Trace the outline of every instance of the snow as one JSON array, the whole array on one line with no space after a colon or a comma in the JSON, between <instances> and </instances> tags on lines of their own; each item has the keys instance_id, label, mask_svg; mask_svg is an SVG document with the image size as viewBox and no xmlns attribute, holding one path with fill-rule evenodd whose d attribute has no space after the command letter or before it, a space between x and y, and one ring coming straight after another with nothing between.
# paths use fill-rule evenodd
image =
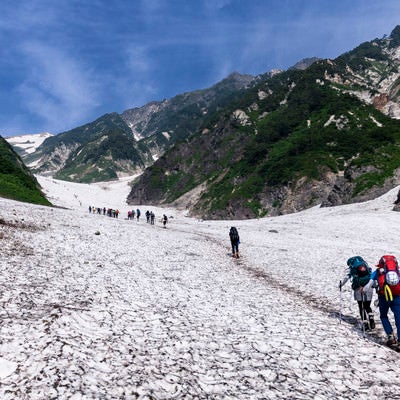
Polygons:
<instances>
[{"instance_id":1,"label":"snow","mask_svg":"<svg viewBox=\"0 0 400 400\"><path fill-rule=\"evenodd\" d=\"M6 377L10 375L16 370L17 366L18 365L14 362L11 362L7 360L0 358L0 379L6 378Z\"/></svg>"},{"instance_id":2,"label":"snow","mask_svg":"<svg viewBox=\"0 0 400 400\"><path fill-rule=\"evenodd\" d=\"M5 138L11 145L19 148L25 151L25 153L31 154L31 153L35 152L38 147L43 143L45 139L52 136L52 134L45 132L46 133L30 134L7 137Z\"/></svg>"},{"instance_id":3,"label":"snow","mask_svg":"<svg viewBox=\"0 0 400 400\"><path fill-rule=\"evenodd\" d=\"M379 127L382 127L383 125L383 124L377 121L374 117L370 115L371 120Z\"/></svg>"},{"instance_id":4,"label":"snow","mask_svg":"<svg viewBox=\"0 0 400 400\"><path fill-rule=\"evenodd\" d=\"M116 181L87 184L83 184L58 180L48 177L36 175L37 179L48 199L57 206L75 209L87 209L89 205L97 207L109 207L121 210L129 208L126 203L126 199L130 191L130 183L136 176L123 177Z\"/></svg>"},{"instance_id":5,"label":"snow","mask_svg":"<svg viewBox=\"0 0 400 400\"><path fill-rule=\"evenodd\" d=\"M360 254L373 266L384 253L400 254L396 228L400 222L400 214L391 211L398 187L375 201L332 208L315 207L297 214L243 221L199 221L173 209L140 206L142 215L139 221L126 220L127 210L138 208L124 203L129 190L128 178L119 182L85 185L38 177L50 200L62 208L49 208L0 199L0 287L0 399L369 399L400 399L399 354L377 343L345 320L359 317L349 283L340 295L337 284L345 275L347 257ZM230 225L237 225L241 238L241 259L231 258L228 233ZM119 208L122 213L118 219L87 212L89 206ZM147 224L143 215L147 209L156 212L156 225ZM378 335L384 339L377 309L374 308ZM165 212L170 217L166 228L158 221Z\"/></svg>"}]
</instances>

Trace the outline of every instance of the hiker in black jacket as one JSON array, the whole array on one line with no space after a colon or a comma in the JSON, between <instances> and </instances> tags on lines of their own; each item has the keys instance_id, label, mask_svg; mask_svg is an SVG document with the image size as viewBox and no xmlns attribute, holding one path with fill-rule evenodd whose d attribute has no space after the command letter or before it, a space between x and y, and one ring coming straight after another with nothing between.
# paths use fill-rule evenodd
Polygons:
<instances>
[{"instance_id":1,"label":"hiker in black jacket","mask_svg":"<svg viewBox=\"0 0 400 400\"><path fill-rule=\"evenodd\" d=\"M229 233L232 249L232 256L235 258L239 258L239 246L240 240L238 232L236 228L237 227L231 227Z\"/></svg>"}]
</instances>

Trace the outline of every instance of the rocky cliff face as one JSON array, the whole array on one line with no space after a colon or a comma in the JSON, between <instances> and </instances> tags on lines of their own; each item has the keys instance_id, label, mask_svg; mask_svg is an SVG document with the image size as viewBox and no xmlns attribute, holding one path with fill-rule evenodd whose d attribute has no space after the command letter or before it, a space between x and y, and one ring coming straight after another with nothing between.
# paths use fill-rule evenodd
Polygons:
<instances>
[{"instance_id":1,"label":"rocky cliff face","mask_svg":"<svg viewBox=\"0 0 400 400\"><path fill-rule=\"evenodd\" d=\"M162 102L153 102L149 103L142 107L138 108L129 109L123 112L121 115L122 118L131 130L134 137L136 141L139 141L158 132L156 126L152 126L152 121L155 115L162 113L164 109L168 106L168 101L166 100Z\"/></svg>"},{"instance_id":2,"label":"rocky cliff face","mask_svg":"<svg viewBox=\"0 0 400 400\"><path fill-rule=\"evenodd\" d=\"M343 86L347 89L349 93L353 94L365 103L373 105L378 109L390 117L400 119L400 104L399 100L400 78L400 49L399 44L400 30L397 26L392 32L390 36L382 39L377 39L362 44L351 52L346 53L336 60L331 61L332 65L339 67L345 63L345 69L337 68L334 74L328 73L324 76L337 87Z\"/></svg>"}]
</instances>

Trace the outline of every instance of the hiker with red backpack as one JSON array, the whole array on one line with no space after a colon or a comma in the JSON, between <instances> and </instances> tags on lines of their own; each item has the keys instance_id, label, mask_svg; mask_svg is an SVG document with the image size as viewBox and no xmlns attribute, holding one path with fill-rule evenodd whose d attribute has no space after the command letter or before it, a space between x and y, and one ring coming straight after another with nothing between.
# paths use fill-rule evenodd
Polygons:
<instances>
[{"instance_id":1,"label":"hiker with red backpack","mask_svg":"<svg viewBox=\"0 0 400 400\"><path fill-rule=\"evenodd\" d=\"M397 259L392 255L383 255L376 266L377 268L371 275L369 283L359 291L363 292L371 287L376 280L378 283L378 293L380 317L384 330L388 337L387 340L387 345L392 346L398 344L400 341L400 271ZM393 313L398 337L396 341L393 329L388 317L389 308Z\"/></svg>"},{"instance_id":2,"label":"hiker with red backpack","mask_svg":"<svg viewBox=\"0 0 400 400\"><path fill-rule=\"evenodd\" d=\"M366 290L365 287L370 280L371 270L366 261L360 256L353 256L346 261L349 268L347 276L342 280L340 281L339 288L341 290L345 283L349 280L351 281L351 286L354 293L354 300L357 301L361 318L362 327L363 331L370 330L375 328L375 322L373 312L371 308L371 303L373 295L373 288L371 287ZM364 287L362 293L359 289Z\"/></svg>"}]
</instances>

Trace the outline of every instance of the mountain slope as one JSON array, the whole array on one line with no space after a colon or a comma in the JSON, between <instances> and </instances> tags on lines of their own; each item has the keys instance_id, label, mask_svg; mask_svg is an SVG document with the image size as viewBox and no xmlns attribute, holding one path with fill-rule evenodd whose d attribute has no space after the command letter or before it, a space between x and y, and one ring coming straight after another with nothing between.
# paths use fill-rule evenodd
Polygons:
<instances>
[{"instance_id":1,"label":"mountain slope","mask_svg":"<svg viewBox=\"0 0 400 400\"><path fill-rule=\"evenodd\" d=\"M8 142L0 136L0 196L20 201L45 205L50 205L50 203L45 197L41 191L38 183Z\"/></svg>"},{"instance_id":2,"label":"mountain slope","mask_svg":"<svg viewBox=\"0 0 400 400\"><path fill-rule=\"evenodd\" d=\"M53 174L56 178L80 182L104 181L116 178L120 175L131 175L139 169L144 167L146 160L150 155L143 147L137 144L133 137L129 128L117 113L111 113L103 116L93 122L49 138L32 154L23 160L28 164L36 161L35 172L49 174Z\"/></svg>"},{"instance_id":3,"label":"mountain slope","mask_svg":"<svg viewBox=\"0 0 400 400\"><path fill-rule=\"evenodd\" d=\"M292 70L273 76L265 76L238 101L219 114L187 143L176 146L144 173L134 184L128 201L132 203L183 203L193 214L206 218L244 218L292 212L318 204L331 205L365 200L380 194L399 183L400 151L400 122L392 117L397 117L399 73L399 27L388 38L380 39L364 44L334 60L319 60L303 71ZM377 100L381 98L386 99L383 106Z\"/></svg>"},{"instance_id":4,"label":"mountain slope","mask_svg":"<svg viewBox=\"0 0 400 400\"><path fill-rule=\"evenodd\" d=\"M131 175L144 169L178 141L185 140L196 132L209 117L236 98L240 97L244 89L254 81L254 77L233 73L228 77L210 88L178 95L171 99L160 102L152 102L140 108L127 110L120 115L116 113L106 114L93 122L47 139L37 151L24 159L27 164L31 163L35 165L35 171L44 174L54 174L57 178L81 182L90 182L114 179L122 175Z\"/></svg>"}]
</instances>

